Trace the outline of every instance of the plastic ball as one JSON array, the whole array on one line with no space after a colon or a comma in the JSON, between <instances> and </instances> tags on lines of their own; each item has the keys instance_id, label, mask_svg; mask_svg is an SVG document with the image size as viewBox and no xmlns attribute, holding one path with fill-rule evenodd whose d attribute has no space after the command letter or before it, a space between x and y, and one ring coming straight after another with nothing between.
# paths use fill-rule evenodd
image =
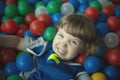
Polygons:
<instances>
[{"instance_id":1,"label":"plastic ball","mask_svg":"<svg viewBox=\"0 0 120 80\"><path fill-rule=\"evenodd\" d=\"M78 0L80 4L84 4L88 5L88 0Z\"/></svg>"},{"instance_id":2,"label":"plastic ball","mask_svg":"<svg viewBox=\"0 0 120 80\"><path fill-rule=\"evenodd\" d=\"M106 34L110 32L110 30L107 24L103 22L99 23L96 25L96 33L101 36L105 36Z\"/></svg>"},{"instance_id":3,"label":"plastic ball","mask_svg":"<svg viewBox=\"0 0 120 80\"><path fill-rule=\"evenodd\" d=\"M119 18L118 18L115 16L111 16L107 18L109 19L106 20L106 23L109 27L111 31L115 31L119 28L120 22Z\"/></svg>"},{"instance_id":4,"label":"plastic ball","mask_svg":"<svg viewBox=\"0 0 120 80\"><path fill-rule=\"evenodd\" d=\"M24 37L26 37L37 38L37 36L31 33L31 32L28 28L24 33Z\"/></svg>"},{"instance_id":5,"label":"plastic ball","mask_svg":"<svg viewBox=\"0 0 120 80\"><path fill-rule=\"evenodd\" d=\"M27 0L28 2L29 3L34 5L35 4L40 0Z\"/></svg>"},{"instance_id":6,"label":"plastic ball","mask_svg":"<svg viewBox=\"0 0 120 80\"><path fill-rule=\"evenodd\" d=\"M84 13L85 11L88 7L88 5L85 5L81 4L78 8L78 12Z\"/></svg>"},{"instance_id":7,"label":"plastic ball","mask_svg":"<svg viewBox=\"0 0 120 80\"><path fill-rule=\"evenodd\" d=\"M18 15L18 10L16 6L11 4L12 5L7 5L4 10L5 17L6 16L7 16L11 18L12 18Z\"/></svg>"},{"instance_id":8,"label":"plastic ball","mask_svg":"<svg viewBox=\"0 0 120 80\"><path fill-rule=\"evenodd\" d=\"M14 75L15 74L19 74L20 72L18 68L17 67L15 62L11 62L7 64L6 64L4 68L4 72L6 76Z\"/></svg>"},{"instance_id":9,"label":"plastic ball","mask_svg":"<svg viewBox=\"0 0 120 80\"><path fill-rule=\"evenodd\" d=\"M46 26L50 26L52 22L51 19L51 17L47 14L40 14L37 19L44 23Z\"/></svg>"},{"instance_id":10,"label":"plastic ball","mask_svg":"<svg viewBox=\"0 0 120 80\"><path fill-rule=\"evenodd\" d=\"M0 56L2 56L0 59L0 61L4 64L6 64L10 62L15 61L16 55L16 53L13 49L9 48L3 48L0 52Z\"/></svg>"},{"instance_id":11,"label":"plastic ball","mask_svg":"<svg viewBox=\"0 0 120 80\"><path fill-rule=\"evenodd\" d=\"M44 39L48 41L53 41L53 40L55 36L57 31L56 28L55 28L51 26L49 27L47 27L44 32L43 35Z\"/></svg>"},{"instance_id":12,"label":"plastic ball","mask_svg":"<svg viewBox=\"0 0 120 80\"><path fill-rule=\"evenodd\" d=\"M34 66L34 62L32 58L29 54L24 54L18 57L20 58L17 58L16 63L16 64L19 70L23 72L27 72L32 70Z\"/></svg>"},{"instance_id":13,"label":"plastic ball","mask_svg":"<svg viewBox=\"0 0 120 80\"><path fill-rule=\"evenodd\" d=\"M17 1L15 0L6 0L6 5L11 5L9 4L16 5L17 5Z\"/></svg>"},{"instance_id":14,"label":"plastic ball","mask_svg":"<svg viewBox=\"0 0 120 80\"><path fill-rule=\"evenodd\" d=\"M5 74L0 68L0 78L1 80L5 80Z\"/></svg>"},{"instance_id":15,"label":"plastic ball","mask_svg":"<svg viewBox=\"0 0 120 80\"><path fill-rule=\"evenodd\" d=\"M18 24L13 20L10 19L4 22L4 26L3 29L4 27L3 31L9 34L12 34L17 32L18 30Z\"/></svg>"},{"instance_id":16,"label":"plastic ball","mask_svg":"<svg viewBox=\"0 0 120 80\"><path fill-rule=\"evenodd\" d=\"M63 3L61 6L61 8L60 12L64 15L73 14L75 10L74 9L74 8L72 4L67 2L68 3Z\"/></svg>"},{"instance_id":17,"label":"plastic ball","mask_svg":"<svg viewBox=\"0 0 120 80\"><path fill-rule=\"evenodd\" d=\"M2 23L8 20L8 19L12 19L6 16L2 16L1 19L1 23Z\"/></svg>"},{"instance_id":18,"label":"plastic ball","mask_svg":"<svg viewBox=\"0 0 120 80\"><path fill-rule=\"evenodd\" d=\"M77 11L80 4L78 1L79 0L68 0L68 2L72 4L75 10Z\"/></svg>"},{"instance_id":19,"label":"plastic ball","mask_svg":"<svg viewBox=\"0 0 120 80\"><path fill-rule=\"evenodd\" d=\"M95 56L90 56L86 58L83 65L84 65L85 70L89 73L93 73L99 71L101 68L101 60Z\"/></svg>"},{"instance_id":20,"label":"plastic ball","mask_svg":"<svg viewBox=\"0 0 120 80\"><path fill-rule=\"evenodd\" d=\"M112 7L109 5L110 6L106 6L102 7L101 12L102 12L108 17L115 15L114 14L114 7Z\"/></svg>"},{"instance_id":21,"label":"plastic ball","mask_svg":"<svg viewBox=\"0 0 120 80\"><path fill-rule=\"evenodd\" d=\"M44 6L40 6L36 8L35 11L35 16L37 17L41 14L48 14L47 8Z\"/></svg>"},{"instance_id":22,"label":"plastic ball","mask_svg":"<svg viewBox=\"0 0 120 80\"><path fill-rule=\"evenodd\" d=\"M99 17L97 18L97 22L106 22L107 18L107 17L103 12L99 12Z\"/></svg>"},{"instance_id":23,"label":"plastic ball","mask_svg":"<svg viewBox=\"0 0 120 80\"><path fill-rule=\"evenodd\" d=\"M20 76L16 74L17 75L12 75L7 77L7 80L23 80L21 76L20 78Z\"/></svg>"},{"instance_id":24,"label":"plastic ball","mask_svg":"<svg viewBox=\"0 0 120 80\"><path fill-rule=\"evenodd\" d=\"M114 15L119 18L120 18L120 7L116 7L114 10Z\"/></svg>"},{"instance_id":25,"label":"plastic ball","mask_svg":"<svg viewBox=\"0 0 120 80\"><path fill-rule=\"evenodd\" d=\"M89 18L93 20L97 19L99 16L99 11L94 7L88 7L85 11L85 15Z\"/></svg>"},{"instance_id":26,"label":"plastic ball","mask_svg":"<svg viewBox=\"0 0 120 80\"><path fill-rule=\"evenodd\" d=\"M43 33L45 29L45 27L46 27L44 23L39 20L34 20L30 25L30 29L31 33L35 35L39 35Z\"/></svg>"},{"instance_id":27,"label":"plastic ball","mask_svg":"<svg viewBox=\"0 0 120 80\"><path fill-rule=\"evenodd\" d=\"M60 10L61 3L58 1L53 1L55 0L51 1L47 4L47 9L50 15L51 14L61 11Z\"/></svg>"},{"instance_id":28,"label":"plastic ball","mask_svg":"<svg viewBox=\"0 0 120 80\"><path fill-rule=\"evenodd\" d=\"M23 1L19 1L18 4L18 10L19 14L23 15L24 16L29 13L31 12L31 8L30 4L29 4L25 1L21 0Z\"/></svg>"},{"instance_id":29,"label":"plastic ball","mask_svg":"<svg viewBox=\"0 0 120 80\"><path fill-rule=\"evenodd\" d=\"M98 56L102 56L104 54L105 50L105 45L104 44L100 44L97 50L96 55Z\"/></svg>"},{"instance_id":30,"label":"plastic ball","mask_svg":"<svg viewBox=\"0 0 120 80\"><path fill-rule=\"evenodd\" d=\"M62 14L58 12L59 13L55 13L51 15L51 17L53 25L57 25L59 21L63 16Z\"/></svg>"},{"instance_id":31,"label":"plastic ball","mask_svg":"<svg viewBox=\"0 0 120 80\"><path fill-rule=\"evenodd\" d=\"M18 23L16 24L23 24L24 22L24 20L22 16L16 16L12 19Z\"/></svg>"},{"instance_id":32,"label":"plastic ball","mask_svg":"<svg viewBox=\"0 0 120 80\"><path fill-rule=\"evenodd\" d=\"M90 2L89 5L89 6L94 7L99 11L101 11L102 6L99 2L95 0L95 1Z\"/></svg>"},{"instance_id":33,"label":"plastic ball","mask_svg":"<svg viewBox=\"0 0 120 80\"><path fill-rule=\"evenodd\" d=\"M82 54L81 54L76 57L75 57L74 61L81 64L84 64L84 62L87 57L88 56L84 53Z\"/></svg>"},{"instance_id":34,"label":"plastic ball","mask_svg":"<svg viewBox=\"0 0 120 80\"><path fill-rule=\"evenodd\" d=\"M119 38L117 34L112 32L108 33L107 33L104 38L104 42L107 47L110 48L115 48L119 43Z\"/></svg>"},{"instance_id":35,"label":"plastic ball","mask_svg":"<svg viewBox=\"0 0 120 80\"><path fill-rule=\"evenodd\" d=\"M107 66L103 69L104 74L108 77L108 80L117 80L119 72L118 73L118 68L117 68L114 66L109 65Z\"/></svg>"},{"instance_id":36,"label":"plastic ball","mask_svg":"<svg viewBox=\"0 0 120 80\"><path fill-rule=\"evenodd\" d=\"M0 15L4 15L5 4L2 2L0 2Z\"/></svg>"},{"instance_id":37,"label":"plastic ball","mask_svg":"<svg viewBox=\"0 0 120 80\"><path fill-rule=\"evenodd\" d=\"M120 66L120 61L119 63L120 59L120 50L116 49L114 49L110 51L107 55L108 60L109 64L110 64L114 66Z\"/></svg>"},{"instance_id":38,"label":"plastic ball","mask_svg":"<svg viewBox=\"0 0 120 80\"><path fill-rule=\"evenodd\" d=\"M40 1L35 4L35 8L36 8L40 6L45 6L45 3L42 1Z\"/></svg>"},{"instance_id":39,"label":"plastic ball","mask_svg":"<svg viewBox=\"0 0 120 80\"><path fill-rule=\"evenodd\" d=\"M103 7L108 5L109 3L109 1L107 0L98 0L98 1L102 6Z\"/></svg>"},{"instance_id":40,"label":"plastic ball","mask_svg":"<svg viewBox=\"0 0 120 80\"><path fill-rule=\"evenodd\" d=\"M107 80L107 77L104 73L100 72L95 72L97 73L93 73L91 76L91 79L94 80Z\"/></svg>"},{"instance_id":41,"label":"plastic ball","mask_svg":"<svg viewBox=\"0 0 120 80\"><path fill-rule=\"evenodd\" d=\"M36 20L36 17L34 13L30 13L26 15L25 14L24 20L27 25L29 25L32 21Z\"/></svg>"},{"instance_id":42,"label":"plastic ball","mask_svg":"<svg viewBox=\"0 0 120 80\"><path fill-rule=\"evenodd\" d=\"M42 1L47 4L52 0L42 0Z\"/></svg>"},{"instance_id":43,"label":"plastic ball","mask_svg":"<svg viewBox=\"0 0 120 80\"><path fill-rule=\"evenodd\" d=\"M23 37L25 32L28 28L26 25L22 24L21 24L17 26L19 27L19 29L16 34L17 36L22 37Z\"/></svg>"}]
</instances>

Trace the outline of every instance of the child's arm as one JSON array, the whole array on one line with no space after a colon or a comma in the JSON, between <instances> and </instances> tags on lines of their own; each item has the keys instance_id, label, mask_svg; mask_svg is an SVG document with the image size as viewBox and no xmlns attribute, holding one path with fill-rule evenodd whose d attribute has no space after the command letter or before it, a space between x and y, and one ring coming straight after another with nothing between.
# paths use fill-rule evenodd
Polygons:
<instances>
[{"instance_id":1,"label":"child's arm","mask_svg":"<svg viewBox=\"0 0 120 80\"><path fill-rule=\"evenodd\" d=\"M24 39L16 36L10 35L6 35L4 36L0 36L0 47L4 47L15 48L19 50L24 50Z\"/></svg>"}]
</instances>

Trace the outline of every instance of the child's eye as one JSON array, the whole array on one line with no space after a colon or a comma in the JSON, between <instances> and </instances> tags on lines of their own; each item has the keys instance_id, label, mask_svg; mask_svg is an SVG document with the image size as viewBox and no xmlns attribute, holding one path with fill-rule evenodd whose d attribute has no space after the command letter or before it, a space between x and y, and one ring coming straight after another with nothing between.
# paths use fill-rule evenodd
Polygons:
<instances>
[{"instance_id":1,"label":"child's eye","mask_svg":"<svg viewBox=\"0 0 120 80\"><path fill-rule=\"evenodd\" d=\"M59 37L63 38L65 37L61 34L57 34L59 35Z\"/></svg>"},{"instance_id":2,"label":"child's eye","mask_svg":"<svg viewBox=\"0 0 120 80\"><path fill-rule=\"evenodd\" d=\"M78 42L73 40L72 39L71 44L76 45L78 44Z\"/></svg>"}]
</instances>

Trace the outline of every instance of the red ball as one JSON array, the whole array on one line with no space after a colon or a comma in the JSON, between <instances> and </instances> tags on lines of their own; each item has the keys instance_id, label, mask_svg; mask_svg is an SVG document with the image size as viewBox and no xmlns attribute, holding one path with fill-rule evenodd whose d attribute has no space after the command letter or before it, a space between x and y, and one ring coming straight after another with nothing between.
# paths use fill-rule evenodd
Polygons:
<instances>
[{"instance_id":1,"label":"red ball","mask_svg":"<svg viewBox=\"0 0 120 80\"><path fill-rule=\"evenodd\" d=\"M108 52L110 53L107 54L108 58L107 56L109 64L113 65L114 66L120 66L120 50L116 49L114 49Z\"/></svg>"},{"instance_id":2,"label":"red ball","mask_svg":"<svg viewBox=\"0 0 120 80\"><path fill-rule=\"evenodd\" d=\"M115 16L111 16L107 18L109 19L106 20L106 23L109 27L111 31L115 31L119 28L120 24L120 22L119 18L118 18Z\"/></svg>"},{"instance_id":3,"label":"red ball","mask_svg":"<svg viewBox=\"0 0 120 80\"><path fill-rule=\"evenodd\" d=\"M38 16L38 20L39 20L45 24L47 26L51 25L51 19L49 15L47 14L42 14Z\"/></svg>"},{"instance_id":4,"label":"red ball","mask_svg":"<svg viewBox=\"0 0 120 80\"><path fill-rule=\"evenodd\" d=\"M3 25L5 25L3 27L3 31L9 34L12 34L17 32L18 30L18 24L13 20L9 20L5 21Z\"/></svg>"},{"instance_id":5,"label":"red ball","mask_svg":"<svg viewBox=\"0 0 120 80\"><path fill-rule=\"evenodd\" d=\"M36 18L34 14L32 13L28 13L30 14L27 14L24 18L26 24L29 25L32 21L36 20Z\"/></svg>"},{"instance_id":6,"label":"red ball","mask_svg":"<svg viewBox=\"0 0 120 80\"><path fill-rule=\"evenodd\" d=\"M30 29L31 33L35 35L39 35L43 33L45 29L45 27L44 23L39 20L34 20L30 25Z\"/></svg>"},{"instance_id":7,"label":"red ball","mask_svg":"<svg viewBox=\"0 0 120 80\"><path fill-rule=\"evenodd\" d=\"M99 16L99 11L94 7L88 7L85 11L85 15L89 18L94 20L98 18Z\"/></svg>"},{"instance_id":8,"label":"red ball","mask_svg":"<svg viewBox=\"0 0 120 80\"><path fill-rule=\"evenodd\" d=\"M17 5L17 1L15 0L7 0L6 3L6 5L11 5L9 4Z\"/></svg>"},{"instance_id":9,"label":"red ball","mask_svg":"<svg viewBox=\"0 0 120 80\"><path fill-rule=\"evenodd\" d=\"M1 58L0 56L0 60L3 64L7 64L8 63L16 60L16 53L14 49L10 48L2 48L1 52L0 50L0 54Z\"/></svg>"},{"instance_id":10,"label":"red ball","mask_svg":"<svg viewBox=\"0 0 120 80\"><path fill-rule=\"evenodd\" d=\"M110 4L110 5L102 7L101 12L103 12L107 17L115 15L114 14L114 9L116 6L112 4Z\"/></svg>"},{"instance_id":11,"label":"red ball","mask_svg":"<svg viewBox=\"0 0 120 80\"><path fill-rule=\"evenodd\" d=\"M76 57L75 57L74 61L78 63L83 64L85 59L87 58L87 56L84 52L84 54L81 54Z\"/></svg>"},{"instance_id":12,"label":"red ball","mask_svg":"<svg viewBox=\"0 0 120 80\"><path fill-rule=\"evenodd\" d=\"M120 4L120 0L113 0L113 2L118 4L119 2Z\"/></svg>"},{"instance_id":13,"label":"red ball","mask_svg":"<svg viewBox=\"0 0 120 80\"><path fill-rule=\"evenodd\" d=\"M22 37L24 36L24 32L29 28L25 25L23 24L20 24L19 27L19 29L16 34L17 36Z\"/></svg>"}]
</instances>

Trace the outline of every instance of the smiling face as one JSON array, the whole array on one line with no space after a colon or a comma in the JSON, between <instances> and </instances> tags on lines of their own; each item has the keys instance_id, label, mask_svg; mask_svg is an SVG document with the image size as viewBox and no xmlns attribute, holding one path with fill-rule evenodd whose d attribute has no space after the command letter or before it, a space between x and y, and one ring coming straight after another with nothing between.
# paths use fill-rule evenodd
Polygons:
<instances>
[{"instance_id":1,"label":"smiling face","mask_svg":"<svg viewBox=\"0 0 120 80\"><path fill-rule=\"evenodd\" d=\"M80 39L69 34L64 31L64 29L59 29L53 41L52 48L53 46L53 49L55 52L61 59L66 60L70 60L74 58L75 56L79 54L80 51L81 53L84 49L82 48L84 48L84 44L83 43L81 39L80 41Z\"/></svg>"}]
</instances>

